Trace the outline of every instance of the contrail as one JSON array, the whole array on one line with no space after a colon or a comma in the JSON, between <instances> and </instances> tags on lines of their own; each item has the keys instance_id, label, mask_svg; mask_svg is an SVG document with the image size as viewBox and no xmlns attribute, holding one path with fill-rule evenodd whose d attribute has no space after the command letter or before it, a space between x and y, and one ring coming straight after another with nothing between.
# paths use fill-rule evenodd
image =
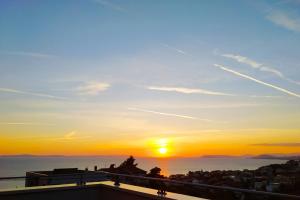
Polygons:
<instances>
[{"instance_id":1,"label":"contrail","mask_svg":"<svg viewBox=\"0 0 300 200\"><path fill-rule=\"evenodd\" d=\"M244 74L238 72L230 69L221 65L217 64L214 64L214 66L218 67L223 70L231 73L236 75L253 81L258 83L269 87L285 93L290 95L296 97L300 98L300 95L283 88L277 86L261 81L257 79Z\"/></svg>"},{"instance_id":2,"label":"contrail","mask_svg":"<svg viewBox=\"0 0 300 200\"><path fill-rule=\"evenodd\" d=\"M291 83L293 83L299 85L300 85L300 82L298 81L293 80L287 77L280 71L271 67L270 67L251 59L250 58L239 55L229 54L222 54L221 56L232 59L240 63L246 64L247 65L251 67L259 70L262 71L268 72L274 74L278 77Z\"/></svg>"},{"instance_id":3,"label":"contrail","mask_svg":"<svg viewBox=\"0 0 300 200\"><path fill-rule=\"evenodd\" d=\"M180 49L176 48L164 43L162 43L163 46L173 50L177 52L178 53L185 55L188 55L186 52Z\"/></svg>"},{"instance_id":4,"label":"contrail","mask_svg":"<svg viewBox=\"0 0 300 200\"><path fill-rule=\"evenodd\" d=\"M6 88L0 88L0 92L14 93L19 94L28 95L41 97L55 99L64 100L67 98L55 96L47 94L39 93L28 92L14 89Z\"/></svg>"},{"instance_id":5,"label":"contrail","mask_svg":"<svg viewBox=\"0 0 300 200\"><path fill-rule=\"evenodd\" d=\"M25 125L34 126L54 126L55 124L48 123L44 123L30 122L0 122L0 125L22 125L27 126Z\"/></svg>"},{"instance_id":6,"label":"contrail","mask_svg":"<svg viewBox=\"0 0 300 200\"><path fill-rule=\"evenodd\" d=\"M127 108L130 110L138 111L143 112L155 114L167 116L182 118L195 120L199 120L208 122L212 122L212 120L204 119L200 119L195 117L183 115L169 113L165 113L156 111L149 110L137 108L133 108L133 107L131 108Z\"/></svg>"},{"instance_id":7,"label":"contrail","mask_svg":"<svg viewBox=\"0 0 300 200\"><path fill-rule=\"evenodd\" d=\"M0 53L1 54L12 55L21 56L25 56L39 58L55 58L58 56L47 54L35 52L31 52L19 51L3 51L1 52Z\"/></svg>"}]
</instances>

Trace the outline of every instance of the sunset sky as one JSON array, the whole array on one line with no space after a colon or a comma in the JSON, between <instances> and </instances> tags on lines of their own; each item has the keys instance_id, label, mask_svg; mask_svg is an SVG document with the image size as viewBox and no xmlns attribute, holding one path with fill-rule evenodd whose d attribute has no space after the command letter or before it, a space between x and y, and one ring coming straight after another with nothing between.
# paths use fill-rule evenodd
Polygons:
<instances>
[{"instance_id":1,"label":"sunset sky","mask_svg":"<svg viewBox=\"0 0 300 200\"><path fill-rule=\"evenodd\" d=\"M124 155L164 157L175 156L198 156L211 154L236 155L276 153L300 153L300 0L260 1L230 1L166 0L162 1L104 0L1 0L0 8L0 155L14 154L63 155Z\"/></svg>"}]
</instances>

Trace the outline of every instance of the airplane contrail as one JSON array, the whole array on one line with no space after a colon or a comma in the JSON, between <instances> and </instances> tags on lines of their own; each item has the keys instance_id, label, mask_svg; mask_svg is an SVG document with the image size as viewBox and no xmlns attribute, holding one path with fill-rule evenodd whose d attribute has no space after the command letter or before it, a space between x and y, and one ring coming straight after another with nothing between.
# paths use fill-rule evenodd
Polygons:
<instances>
[{"instance_id":1,"label":"airplane contrail","mask_svg":"<svg viewBox=\"0 0 300 200\"><path fill-rule=\"evenodd\" d=\"M300 98L300 95L286 89L273 85L269 83L265 82L262 81L252 77L238 72L221 65L218 64L214 64L214 66L218 67L223 70L231 73L241 77L245 78L249 80L251 80L255 82L269 87L285 93L290 95L296 97Z\"/></svg>"},{"instance_id":2,"label":"airplane contrail","mask_svg":"<svg viewBox=\"0 0 300 200\"><path fill-rule=\"evenodd\" d=\"M206 119L202 119L190 116L184 115L175 114L171 113L167 113L155 111L143 109L131 107L132 108L127 108L130 110L138 111L143 112L155 114L167 116L182 118L195 120L199 120L208 122L212 122L212 120Z\"/></svg>"},{"instance_id":3,"label":"airplane contrail","mask_svg":"<svg viewBox=\"0 0 300 200\"><path fill-rule=\"evenodd\" d=\"M61 97L60 97L52 95L40 93L30 92L24 91L8 88L0 88L0 92L4 92L11 93L19 94L28 95L41 97L53 99L65 100L67 98Z\"/></svg>"}]
</instances>

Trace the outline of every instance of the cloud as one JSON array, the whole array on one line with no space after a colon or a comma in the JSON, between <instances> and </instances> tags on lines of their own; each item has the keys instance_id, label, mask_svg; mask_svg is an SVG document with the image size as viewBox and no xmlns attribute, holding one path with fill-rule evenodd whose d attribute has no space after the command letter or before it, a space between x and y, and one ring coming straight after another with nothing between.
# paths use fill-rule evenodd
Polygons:
<instances>
[{"instance_id":1,"label":"cloud","mask_svg":"<svg viewBox=\"0 0 300 200\"><path fill-rule=\"evenodd\" d=\"M246 57L240 56L241 55L226 54L222 54L223 57L230 58L236 60L238 62L243 63L249 65L254 68L258 68L262 66L262 64L258 63L257 62Z\"/></svg>"},{"instance_id":2,"label":"cloud","mask_svg":"<svg viewBox=\"0 0 300 200\"><path fill-rule=\"evenodd\" d=\"M206 119L201 119L196 117L184 115L175 114L171 113L167 113L155 111L143 109L131 107L132 108L128 108L128 110L130 110L142 112L154 114L166 116L175 117L194 120L199 120L208 122L212 122L212 120Z\"/></svg>"},{"instance_id":3,"label":"cloud","mask_svg":"<svg viewBox=\"0 0 300 200\"><path fill-rule=\"evenodd\" d=\"M231 108L229 109L236 108L253 107L264 106L265 104L249 103L233 103L231 104L218 104L212 105L214 104L208 105L210 104L206 105L202 105L190 106L190 108L203 109L216 109Z\"/></svg>"},{"instance_id":4,"label":"cloud","mask_svg":"<svg viewBox=\"0 0 300 200\"><path fill-rule=\"evenodd\" d=\"M286 29L297 32L300 32L300 18L298 17L292 17L282 11L275 10L271 10L271 12L266 16L266 20L267 19L273 23Z\"/></svg>"},{"instance_id":5,"label":"cloud","mask_svg":"<svg viewBox=\"0 0 300 200\"><path fill-rule=\"evenodd\" d=\"M28 139L34 139L43 140L58 141L65 142L73 140L77 140L90 138L92 137L88 135L84 136L77 136L76 137L77 133L76 131L71 131L59 137L55 136L53 137L46 135L40 135L42 134L36 135L29 135L18 137L12 137L15 139L23 139L21 140Z\"/></svg>"},{"instance_id":6,"label":"cloud","mask_svg":"<svg viewBox=\"0 0 300 200\"><path fill-rule=\"evenodd\" d=\"M6 51L4 52L0 52L0 54L12 55L21 56L25 56L39 58L53 58L57 57L57 56L49 54L39 53L35 52L31 52L17 51Z\"/></svg>"},{"instance_id":7,"label":"cloud","mask_svg":"<svg viewBox=\"0 0 300 200\"><path fill-rule=\"evenodd\" d=\"M94 96L108 89L111 85L107 83L97 82L88 82L81 86L80 86L75 90L77 91L79 95L89 95Z\"/></svg>"},{"instance_id":8,"label":"cloud","mask_svg":"<svg viewBox=\"0 0 300 200\"><path fill-rule=\"evenodd\" d=\"M250 95L247 97L256 98L281 98L284 96L279 96L265 95Z\"/></svg>"},{"instance_id":9,"label":"cloud","mask_svg":"<svg viewBox=\"0 0 300 200\"><path fill-rule=\"evenodd\" d=\"M252 77L238 72L230 69L224 66L218 64L214 64L214 66L218 67L223 70L231 73L237 76L239 76L249 80L251 80L262 85L264 85L266 86L282 92L288 94L288 95L300 98L300 95L283 88L277 86L264 82Z\"/></svg>"},{"instance_id":10,"label":"cloud","mask_svg":"<svg viewBox=\"0 0 300 200\"><path fill-rule=\"evenodd\" d=\"M67 98L56 96L51 95L47 94L41 93L30 92L24 91L8 88L0 88L0 92L12 93L26 95L41 97L45 98L56 99L60 100L64 100Z\"/></svg>"},{"instance_id":11,"label":"cloud","mask_svg":"<svg viewBox=\"0 0 300 200\"><path fill-rule=\"evenodd\" d=\"M110 2L111 1L101 0L94 0L94 2L98 3L104 6L117 11L122 12L126 12L128 11L124 8L120 6Z\"/></svg>"},{"instance_id":12,"label":"cloud","mask_svg":"<svg viewBox=\"0 0 300 200\"><path fill-rule=\"evenodd\" d=\"M71 131L70 133L65 134L63 138L66 139L72 139L73 137L76 133L75 131Z\"/></svg>"},{"instance_id":13,"label":"cloud","mask_svg":"<svg viewBox=\"0 0 300 200\"><path fill-rule=\"evenodd\" d=\"M188 53L180 49L176 48L164 43L162 43L163 46L175 51L180 54L187 55L188 55Z\"/></svg>"},{"instance_id":14,"label":"cloud","mask_svg":"<svg viewBox=\"0 0 300 200\"><path fill-rule=\"evenodd\" d=\"M263 64L246 57L240 55L228 54L222 54L221 56L232 59L240 63L246 64L247 65L251 67L259 70L262 71L271 73L280 78L288 81L292 83L294 83L300 85L300 82L296 81L284 76L284 74L278 70L268 66L266 66Z\"/></svg>"},{"instance_id":15,"label":"cloud","mask_svg":"<svg viewBox=\"0 0 300 200\"><path fill-rule=\"evenodd\" d=\"M255 98L280 98L281 96L262 95L240 95L224 93L212 91L207 90L190 88L174 87L162 87L154 86L150 86L145 88L152 90L162 91L171 92L176 92L186 94L201 94L208 95L227 96L237 96Z\"/></svg>"},{"instance_id":16,"label":"cloud","mask_svg":"<svg viewBox=\"0 0 300 200\"><path fill-rule=\"evenodd\" d=\"M62 136L64 137L53 138L49 138L47 139L54 140L64 141L75 140L82 139L91 138L91 136L77 136L76 137L77 133L76 131L73 131L69 132L64 135Z\"/></svg>"},{"instance_id":17,"label":"cloud","mask_svg":"<svg viewBox=\"0 0 300 200\"><path fill-rule=\"evenodd\" d=\"M19 125L23 126L21 125L28 126L26 125L31 126L52 126L56 124L47 123L43 123L31 122L0 122L0 125L15 125L13 126L18 125Z\"/></svg>"},{"instance_id":18,"label":"cloud","mask_svg":"<svg viewBox=\"0 0 300 200\"><path fill-rule=\"evenodd\" d=\"M154 86L150 86L146 88L150 90L164 91L171 92L175 92L187 94L199 94L214 95L229 96L233 96L235 95L223 93L219 92L217 92L201 89L188 88L180 87L162 87Z\"/></svg>"},{"instance_id":19,"label":"cloud","mask_svg":"<svg viewBox=\"0 0 300 200\"><path fill-rule=\"evenodd\" d=\"M272 147L273 146L288 147L300 147L300 143L259 143L257 144L251 144L254 146L268 146Z\"/></svg>"}]
</instances>

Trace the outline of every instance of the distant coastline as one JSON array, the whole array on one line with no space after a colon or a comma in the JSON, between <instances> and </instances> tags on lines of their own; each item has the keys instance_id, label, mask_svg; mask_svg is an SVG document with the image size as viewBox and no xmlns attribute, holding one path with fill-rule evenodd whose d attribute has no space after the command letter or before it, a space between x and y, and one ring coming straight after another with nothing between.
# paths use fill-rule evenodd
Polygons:
<instances>
[{"instance_id":1,"label":"distant coastline","mask_svg":"<svg viewBox=\"0 0 300 200\"><path fill-rule=\"evenodd\" d=\"M300 159L300 155L295 155L291 156L287 155L286 156L282 155L283 156L278 156L263 154L265 155L260 155L252 157L252 159L270 159L285 160L298 160Z\"/></svg>"},{"instance_id":2,"label":"distant coastline","mask_svg":"<svg viewBox=\"0 0 300 200\"><path fill-rule=\"evenodd\" d=\"M192 157L167 157L167 159L186 158L190 158L195 159L199 158L214 159L219 158L217 159L224 158L232 158L232 159L236 158L255 159L265 159L284 160L299 160L300 158L300 153L296 153L294 154L270 154L250 155L243 155L239 156L231 155L207 155ZM16 158L17 157L24 157L22 158L31 157L126 157L126 155L45 155L25 154L17 154L13 155L0 155L0 158L7 158L12 157ZM141 157L144 158L156 158L154 157ZM157 159L161 159L163 158L159 158Z\"/></svg>"}]
</instances>

